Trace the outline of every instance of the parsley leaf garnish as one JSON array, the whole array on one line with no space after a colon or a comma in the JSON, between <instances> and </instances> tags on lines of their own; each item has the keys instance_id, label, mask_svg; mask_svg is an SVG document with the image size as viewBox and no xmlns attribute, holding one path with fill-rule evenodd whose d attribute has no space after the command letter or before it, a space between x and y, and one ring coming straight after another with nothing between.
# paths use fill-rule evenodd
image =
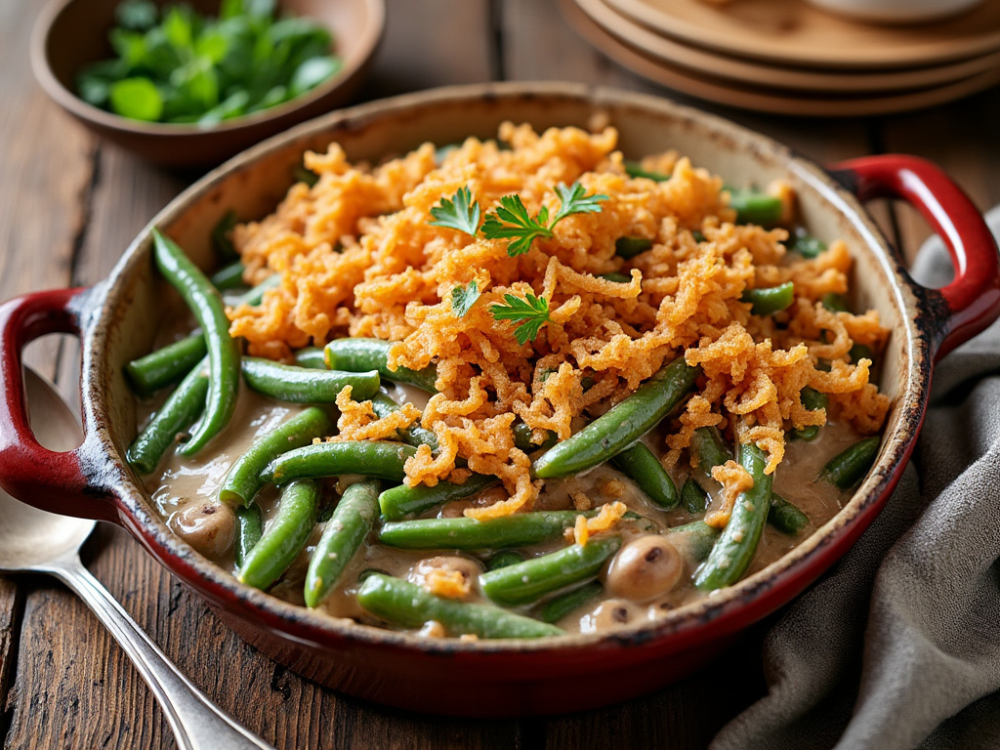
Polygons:
<instances>
[{"instance_id":1,"label":"parsley leaf garnish","mask_svg":"<svg viewBox=\"0 0 1000 750\"><path fill-rule=\"evenodd\" d=\"M480 207L472 198L471 190L466 186L462 186L451 199L441 198L440 205L429 209L435 221L429 221L429 225L447 227L461 231L473 236L476 234L479 225L480 215Z\"/></svg>"},{"instance_id":2,"label":"parsley leaf garnish","mask_svg":"<svg viewBox=\"0 0 1000 750\"><path fill-rule=\"evenodd\" d=\"M563 218L572 214L601 212L602 208L599 203L608 199L608 195L600 194L586 196L584 186L578 182L569 187L562 183L558 184L555 189L561 201L560 209L553 218L550 228Z\"/></svg>"},{"instance_id":3,"label":"parsley leaf garnish","mask_svg":"<svg viewBox=\"0 0 1000 750\"><path fill-rule=\"evenodd\" d=\"M467 287L457 286L453 288L451 293L452 311L460 318L464 317L479 298L480 294L477 281L472 280Z\"/></svg>"},{"instance_id":4,"label":"parsley leaf garnish","mask_svg":"<svg viewBox=\"0 0 1000 750\"><path fill-rule=\"evenodd\" d=\"M533 341L537 336L542 326L549 322L549 307L548 300L543 297L539 298L528 292L523 299L511 294L504 295L505 305L495 304L490 307L490 311L495 320L507 320L516 321L515 336L519 344L523 345L529 341Z\"/></svg>"},{"instance_id":5,"label":"parsley leaf garnish","mask_svg":"<svg viewBox=\"0 0 1000 750\"><path fill-rule=\"evenodd\" d=\"M515 238L507 247L509 257L515 257L528 251L535 237L552 238L551 228L547 226L548 216L548 209L543 206L536 220L530 217L519 196L515 195L507 195L500 198L500 205L492 212L487 214L482 229L482 235L489 239Z\"/></svg>"},{"instance_id":6,"label":"parsley leaf garnish","mask_svg":"<svg viewBox=\"0 0 1000 750\"><path fill-rule=\"evenodd\" d=\"M492 212L487 214L481 230L482 235L489 239L514 238L507 247L509 257L515 257L528 251L536 237L551 238L553 234L552 229L560 220L572 214L598 212L602 210L599 202L609 199L607 195L601 194L586 196L584 186L575 181L572 186L568 187L561 183L555 187L561 202L560 207L550 221L548 208L543 206L535 218L531 218L519 195L509 195L501 197L499 206Z\"/></svg>"}]
</instances>

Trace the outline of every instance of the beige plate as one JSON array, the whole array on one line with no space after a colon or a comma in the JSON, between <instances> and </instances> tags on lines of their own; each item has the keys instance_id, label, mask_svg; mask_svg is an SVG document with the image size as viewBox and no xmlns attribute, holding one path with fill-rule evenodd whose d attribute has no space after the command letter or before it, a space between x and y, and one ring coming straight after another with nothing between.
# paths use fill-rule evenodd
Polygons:
<instances>
[{"instance_id":1,"label":"beige plate","mask_svg":"<svg viewBox=\"0 0 1000 750\"><path fill-rule=\"evenodd\" d=\"M948 85L893 95L882 94L860 97L796 95L762 87L753 88L712 77L689 73L649 57L621 42L593 21L571 0L560 0L561 10L571 25L588 41L613 60L645 78L678 91L725 105L769 113L815 117L852 117L885 114L929 107L969 95L1000 82L1000 68L996 68Z\"/></svg>"},{"instance_id":2,"label":"beige plate","mask_svg":"<svg viewBox=\"0 0 1000 750\"><path fill-rule=\"evenodd\" d=\"M817 71L781 67L732 57L685 44L660 35L614 10L609 4L613 0L574 0L582 11L620 41L672 66L680 66L692 71L759 86L763 84L770 87L806 91L848 93L894 92L948 84L1000 67L1000 50L963 61L927 68L898 71Z\"/></svg>"},{"instance_id":3,"label":"beige plate","mask_svg":"<svg viewBox=\"0 0 1000 750\"><path fill-rule=\"evenodd\" d=\"M992 0L963 15L940 22L906 27L865 24L827 14L800 0L737 0L719 7L699 0L607 0L611 5L634 20L676 40L737 55L780 63L830 68L899 68L929 65L981 55L1000 49L1000 2Z\"/></svg>"}]
</instances>

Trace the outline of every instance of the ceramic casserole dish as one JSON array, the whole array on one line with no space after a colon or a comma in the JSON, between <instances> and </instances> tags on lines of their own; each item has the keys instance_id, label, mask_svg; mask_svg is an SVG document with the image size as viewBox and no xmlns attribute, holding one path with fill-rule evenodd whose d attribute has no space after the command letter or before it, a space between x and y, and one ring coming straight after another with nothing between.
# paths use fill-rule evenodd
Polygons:
<instances>
[{"instance_id":1,"label":"ceramic casserole dish","mask_svg":"<svg viewBox=\"0 0 1000 750\"><path fill-rule=\"evenodd\" d=\"M777 143L721 119L654 97L579 85L534 83L481 85L435 90L368 104L322 117L263 143L207 175L164 208L134 240L108 279L91 288L58 290L23 296L0 306L0 485L13 495L47 511L109 521L125 527L150 554L206 601L230 627L258 649L302 675L338 690L378 702L419 711L476 716L528 715L582 710L630 698L690 674L749 625L791 600L845 553L877 515L902 473L923 420L935 360L987 327L1000 313L1000 278L996 245L972 202L932 164L907 156L876 156L822 168ZM156 331L176 311L163 310L167 286L153 266L150 229L156 225L175 238L204 269L214 262L208 234L229 209L246 218L268 215L283 197L306 150L324 151L331 140L341 144L350 160L375 160L403 153L429 140L444 145L471 135L489 139L505 119L535 127L587 125L596 119L617 127L626 158L673 149L735 184L785 179L797 190L801 220L816 236L845 239L855 259L851 285L855 306L876 309L891 333L881 366L880 389L893 400L876 465L840 512L777 562L712 596L668 613L658 621L605 632L526 641L468 641L422 638L319 615L240 584L232 575L201 556L169 530L123 457L136 429L136 406L122 373L124 363L151 350ZM82 338L82 397L85 438L79 449L53 454L36 443L26 417L21 351L30 340L51 332L72 332ZM938 291L914 283L861 203L879 196L898 197L915 205L946 241L956 266L955 281Z\"/></svg>"}]
</instances>

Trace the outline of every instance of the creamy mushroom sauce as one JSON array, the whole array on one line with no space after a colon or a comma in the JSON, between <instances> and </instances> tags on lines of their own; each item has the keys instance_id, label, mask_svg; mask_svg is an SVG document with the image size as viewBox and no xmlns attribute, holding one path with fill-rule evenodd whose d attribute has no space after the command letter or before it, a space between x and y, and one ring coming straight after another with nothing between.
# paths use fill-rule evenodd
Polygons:
<instances>
[{"instance_id":1,"label":"creamy mushroom sauce","mask_svg":"<svg viewBox=\"0 0 1000 750\"><path fill-rule=\"evenodd\" d=\"M218 501L218 491L232 462L256 440L304 408L265 398L242 385L237 410L229 425L195 461L171 453L145 482L159 512L171 529L211 560L235 575L233 551L235 520L232 510ZM792 538L767 525L747 576L778 559L838 512L847 496L826 481L814 481L827 461L860 438L850 427L839 423L828 423L813 442L788 441L785 457L775 475L774 491L800 508L811 519L808 527ZM625 541L698 519L679 506L666 512L649 501L630 480L606 464L576 477L546 482L535 509L573 510L572 494L582 492L597 505L618 499L648 521L621 521L616 528ZM420 561L439 556L462 557L483 571L485 559L451 551L407 551L380 546L374 533L341 576L341 582L321 607L328 615L376 624L358 606L354 597L362 571L373 569L421 583ZM696 563L686 558L681 580L669 593L647 601L630 601L603 594L555 623L568 632L590 632L633 622L655 619L674 608L706 596L690 583ZM321 522L315 529L304 552L268 593L302 606L303 583L309 559L324 527ZM458 517L471 503L491 504L496 497L453 502L423 517ZM269 485L256 497L267 523L275 511L278 495L275 487ZM427 396L413 389L390 388L387 393L397 401L409 400L422 408ZM520 551L530 558L565 546L561 539ZM360 477L344 477L328 481L327 496L331 497ZM659 453L664 442L655 435L646 439ZM488 602L474 587L469 601ZM678 489L684 482L685 472L673 473ZM709 488L713 499L719 485Z\"/></svg>"}]
</instances>

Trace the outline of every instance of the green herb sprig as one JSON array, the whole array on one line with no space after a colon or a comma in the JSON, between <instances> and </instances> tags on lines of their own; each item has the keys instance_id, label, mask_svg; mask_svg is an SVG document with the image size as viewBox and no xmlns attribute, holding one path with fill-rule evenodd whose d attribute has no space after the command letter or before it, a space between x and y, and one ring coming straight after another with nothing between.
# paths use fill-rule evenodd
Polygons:
<instances>
[{"instance_id":1,"label":"green herb sprig","mask_svg":"<svg viewBox=\"0 0 1000 750\"><path fill-rule=\"evenodd\" d=\"M441 198L440 205L429 209L435 220L428 222L430 225L451 228L475 236L479 226L480 218L480 207L472 198L471 190L467 186L463 186L450 198Z\"/></svg>"},{"instance_id":2,"label":"green herb sprig","mask_svg":"<svg viewBox=\"0 0 1000 750\"><path fill-rule=\"evenodd\" d=\"M538 335L542 326L549 322L549 304L546 298L527 293L523 299L512 294L504 294L505 304L495 304L490 307L490 311L495 320L510 320L516 322L515 337L519 344L523 345L529 341L533 341Z\"/></svg>"},{"instance_id":3,"label":"green herb sprig","mask_svg":"<svg viewBox=\"0 0 1000 750\"><path fill-rule=\"evenodd\" d=\"M479 298L481 294L476 280L472 280L466 287L458 286L453 288L451 293L452 309L456 316L460 318L464 317Z\"/></svg>"},{"instance_id":4,"label":"green herb sprig","mask_svg":"<svg viewBox=\"0 0 1000 750\"><path fill-rule=\"evenodd\" d=\"M561 203L559 210L550 219L548 207L543 206L535 217L531 217L518 195L501 196L500 204L493 212L487 213L480 233L488 239L512 239L507 248L508 256L515 257L529 251L535 238L551 238L556 224L569 215L602 211L600 202L609 199L605 194L586 195L584 186L575 181L570 188L561 183L555 187Z\"/></svg>"}]
</instances>

